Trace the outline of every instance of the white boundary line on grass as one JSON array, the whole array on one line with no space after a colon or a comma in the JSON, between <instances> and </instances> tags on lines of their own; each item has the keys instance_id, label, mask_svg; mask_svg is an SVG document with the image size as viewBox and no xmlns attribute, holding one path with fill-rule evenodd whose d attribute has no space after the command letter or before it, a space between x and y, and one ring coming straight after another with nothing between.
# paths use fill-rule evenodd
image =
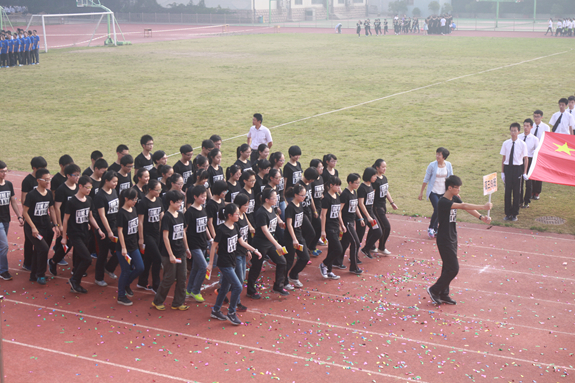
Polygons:
<instances>
[{"instance_id":1,"label":"white boundary line on grass","mask_svg":"<svg viewBox=\"0 0 575 383\"><path fill-rule=\"evenodd\" d=\"M518 62L469 74L434 83L389 95L349 106L306 117L281 124L269 128L270 130L296 123L323 116L335 113L365 105L379 101L414 92L439 85L469 77L478 75L511 67L516 66L535 61L567 53L574 49L564 51L555 53L552 54ZM228 138L222 140L223 142L247 136L248 133ZM167 156L168 158L181 153L177 152ZM202 146L194 148L194 150L202 148L200 147Z\"/></svg>"}]
</instances>

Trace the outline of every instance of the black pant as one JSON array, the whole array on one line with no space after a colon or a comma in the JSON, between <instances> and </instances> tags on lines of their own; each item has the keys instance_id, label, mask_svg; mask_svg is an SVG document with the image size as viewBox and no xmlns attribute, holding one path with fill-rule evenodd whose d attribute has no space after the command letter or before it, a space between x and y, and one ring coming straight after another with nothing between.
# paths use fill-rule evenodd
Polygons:
<instances>
[{"instance_id":1,"label":"black pant","mask_svg":"<svg viewBox=\"0 0 575 383\"><path fill-rule=\"evenodd\" d=\"M286 270L284 282L284 286L289 283L288 274L290 279L297 280L299 279L299 273L306 267L308 262L310 258L308 249L302 236L295 236L298 240L299 244L303 245L303 251L298 250L293 247L293 239L286 228L284 238L285 246L288 252L285 256L286 262ZM297 252L297 260L294 266L294 260Z\"/></svg>"},{"instance_id":2,"label":"black pant","mask_svg":"<svg viewBox=\"0 0 575 383\"><path fill-rule=\"evenodd\" d=\"M310 215L308 215L304 210L304 213L302 225L302 232L307 245L308 249L316 249L311 247L311 245L313 241L316 236L316 232L311 222L312 218Z\"/></svg>"},{"instance_id":3,"label":"black pant","mask_svg":"<svg viewBox=\"0 0 575 383\"><path fill-rule=\"evenodd\" d=\"M456 249L457 249L457 243L447 245L438 243L437 245L442 261L442 268L441 275L433 286L429 287L431 292L442 297L449 295L449 286L451 282L457 275L459 270L459 266Z\"/></svg>"},{"instance_id":4,"label":"black pant","mask_svg":"<svg viewBox=\"0 0 575 383\"><path fill-rule=\"evenodd\" d=\"M24 226L24 231L26 238L30 241L33 248L30 268L31 270L30 279L35 280L38 278L45 277L47 266L47 258L49 250L49 246L51 245L54 233L51 227L47 228L38 228L39 233L43 238L41 240L32 235L31 227L26 223Z\"/></svg>"},{"instance_id":5,"label":"black pant","mask_svg":"<svg viewBox=\"0 0 575 383\"><path fill-rule=\"evenodd\" d=\"M548 32L552 32L551 33L553 36L553 32L552 27L548 27L546 33L545 34L546 36Z\"/></svg>"},{"instance_id":6,"label":"black pant","mask_svg":"<svg viewBox=\"0 0 575 383\"><path fill-rule=\"evenodd\" d=\"M144 271L139 275L138 284L145 287L148 286L148 278L151 268L152 274L152 285L156 292L159 287L161 282L160 274L161 268L161 256L159 248L159 238L155 238L152 236L144 235L145 253L142 254L144 265ZM188 260L188 263L193 263Z\"/></svg>"},{"instance_id":7,"label":"black pant","mask_svg":"<svg viewBox=\"0 0 575 383\"><path fill-rule=\"evenodd\" d=\"M520 204L528 204L531 202L531 198L533 191L533 182L535 181L529 180L525 181L522 177L521 179ZM533 158L532 157L528 157L528 172L530 168L532 163Z\"/></svg>"},{"instance_id":8,"label":"black pant","mask_svg":"<svg viewBox=\"0 0 575 383\"><path fill-rule=\"evenodd\" d=\"M250 157L250 164L253 166L256 162L258 160L259 154L258 150L253 148Z\"/></svg>"},{"instance_id":9,"label":"black pant","mask_svg":"<svg viewBox=\"0 0 575 383\"><path fill-rule=\"evenodd\" d=\"M391 227L389 222L386 216L386 211L385 207L375 207L374 212L382 230L382 234L380 238L379 237L379 242L378 249L382 251L386 249L385 245L387 241L390 234Z\"/></svg>"},{"instance_id":10,"label":"black pant","mask_svg":"<svg viewBox=\"0 0 575 383\"><path fill-rule=\"evenodd\" d=\"M77 261L74 270L74 274L71 278L76 284L80 284L83 276L91 264L92 262L90 253L88 249L88 238L74 236L70 239L70 243L73 248L74 257Z\"/></svg>"},{"instance_id":11,"label":"black pant","mask_svg":"<svg viewBox=\"0 0 575 383\"><path fill-rule=\"evenodd\" d=\"M110 240L107 235L103 240L98 237L97 238L99 250L98 256L96 261L95 272L95 281L104 281L104 270L113 273L117 266L119 262L115 249L116 244ZM108 261L108 255L111 253L110 259Z\"/></svg>"},{"instance_id":12,"label":"black pant","mask_svg":"<svg viewBox=\"0 0 575 383\"><path fill-rule=\"evenodd\" d=\"M504 165L505 183L505 216L517 216L519 213L520 190L521 182L524 166L522 165Z\"/></svg>"},{"instance_id":13,"label":"black pant","mask_svg":"<svg viewBox=\"0 0 575 383\"><path fill-rule=\"evenodd\" d=\"M321 218L318 216L316 219L312 214L311 223L313 228L315 232L314 236L309 244L308 248L312 250L312 251L317 249L317 245L321 236Z\"/></svg>"},{"instance_id":14,"label":"black pant","mask_svg":"<svg viewBox=\"0 0 575 383\"><path fill-rule=\"evenodd\" d=\"M366 220L365 222L365 226L358 225L356 229L358 237L361 243L366 230L369 226L369 230L364 248L363 248L366 253L372 249L377 241L382 235L382 231L381 226L378 222L378 228L374 230L371 226L371 223ZM373 218L370 217L369 220L371 221Z\"/></svg>"},{"instance_id":15,"label":"black pant","mask_svg":"<svg viewBox=\"0 0 575 383\"><path fill-rule=\"evenodd\" d=\"M262 256L261 260L256 256L252 256L252 264L248 273L247 294L255 294L257 291L255 287L255 284L260 275L263 262L266 253L272 261L276 264L275 282L273 288L277 290L283 289L286 270L286 260L284 256L278 255L275 248L272 243L267 240L256 239L255 238L253 246L258 249Z\"/></svg>"},{"instance_id":16,"label":"black pant","mask_svg":"<svg viewBox=\"0 0 575 383\"><path fill-rule=\"evenodd\" d=\"M71 243L69 241L67 245L69 249L65 250L64 249L61 243L62 239L62 236L58 236L55 242L54 251L55 249L54 254L52 258L52 261L56 264L58 264L70 251L72 247Z\"/></svg>"},{"instance_id":17,"label":"black pant","mask_svg":"<svg viewBox=\"0 0 575 383\"><path fill-rule=\"evenodd\" d=\"M339 239L339 230L334 231L326 231L326 237L328 241L328 249L327 254L324 260L323 259L323 263L327 268L329 273L331 272L334 261L339 258L343 257L343 249L341 243Z\"/></svg>"},{"instance_id":18,"label":"black pant","mask_svg":"<svg viewBox=\"0 0 575 383\"><path fill-rule=\"evenodd\" d=\"M350 271L355 271L358 269L357 262L358 257L357 257L361 242L358 237L357 233L355 229L355 224L352 220L352 222L344 222L346 227L346 231L343 236L341 241L342 251L340 257L335 260L333 264L343 265L344 254L348 247L350 247L349 255L350 261Z\"/></svg>"},{"instance_id":19,"label":"black pant","mask_svg":"<svg viewBox=\"0 0 575 383\"><path fill-rule=\"evenodd\" d=\"M39 64L39 48L37 48L34 50L35 62L37 64Z\"/></svg>"}]
</instances>

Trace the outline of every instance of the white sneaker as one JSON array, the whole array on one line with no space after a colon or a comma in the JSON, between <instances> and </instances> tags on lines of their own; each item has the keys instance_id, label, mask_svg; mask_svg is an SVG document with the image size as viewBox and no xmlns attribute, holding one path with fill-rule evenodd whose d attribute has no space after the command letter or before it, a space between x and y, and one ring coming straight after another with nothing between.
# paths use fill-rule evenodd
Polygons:
<instances>
[{"instance_id":1,"label":"white sneaker","mask_svg":"<svg viewBox=\"0 0 575 383\"><path fill-rule=\"evenodd\" d=\"M389 250L385 249L382 251L381 252L386 255L390 255L391 253Z\"/></svg>"},{"instance_id":2,"label":"white sneaker","mask_svg":"<svg viewBox=\"0 0 575 383\"><path fill-rule=\"evenodd\" d=\"M95 280L95 284L99 286L104 287L108 286L108 284L104 281L103 280L101 281Z\"/></svg>"},{"instance_id":3,"label":"white sneaker","mask_svg":"<svg viewBox=\"0 0 575 383\"><path fill-rule=\"evenodd\" d=\"M328 278L328 273L327 266L324 265L323 262L319 264L320 272L323 278Z\"/></svg>"},{"instance_id":4,"label":"white sneaker","mask_svg":"<svg viewBox=\"0 0 575 383\"><path fill-rule=\"evenodd\" d=\"M332 272L331 272L327 273L327 274L326 278L335 280L340 279L340 276L337 275Z\"/></svg>"},{"instance_id":5,"label":"white sneaker","mask_svg":"<svg viewBox=\"0 0 575 383\"><path fill-rule=\"evenodd\" d=\"M430 228L428 228L428 235L430 239L431 239L435 238L435 233L434 229Z\"/></svg>"},{"instance_id":6,"label":"white sneaker","mask_svg":"<svg viewBox=\"0 0 575 383\"><path fill-rule=\"evenodd\" d=\"M288 284L284 286L284 289L288 291L293 291L295 289L293 285L289 284Z\"/></svg>"},{"instance_id":7,"label":"white sneaker","mask_svg":"<svg viewBox=\"0 0 575 383\"><path fill-rule=\"evenodd\" d=\"M105 269L105 273L112 279L117 279L117 276L113 273L106 270Z\"/></svg>"},{"instance_id":8,"label":"white sneaker","mask_svg":"<svg viewBox=\"0 0 575 383\"><path fill-rule=\"evenodd\" d=\"M299 288L303 287L303 284L298 280L300 279L293 279L289 278L289 280L290 284L297 288Z\"/></svg>"}]
</instances>

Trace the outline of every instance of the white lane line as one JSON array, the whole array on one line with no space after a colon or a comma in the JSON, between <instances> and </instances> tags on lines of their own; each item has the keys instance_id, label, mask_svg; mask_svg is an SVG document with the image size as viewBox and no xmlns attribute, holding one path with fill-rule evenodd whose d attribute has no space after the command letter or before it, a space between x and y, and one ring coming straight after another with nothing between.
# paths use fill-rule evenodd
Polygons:
<instances>
[{"instance_id":1,"label":"white lane line","mask_svg":"<svg viewBox=\"0 0 575 383\"><path fill-rule=\"evenodd\" d=\"M485 271L489 268L489 265L487 265L479 271L479 273L483 273Z\"/></svg>"},{"instance_id":2,"label":"white lane line","mask_svg":"<svg viewBox=\"0 0 575 383\"><path fill-rule=\"evenodd\" d=\"M403 379L403 378L378 372L335 363L329 363L311 358L302 357L271 350L240 344L233 342L212 339L199 336L140 324L136 323L117 320L84 313L78 313L67 310L39 305L5 298L4 301L48 310L61 312L76 316L86 317L103 321L107 321L117 323L124 325L128 322L132 325L151 330L183 335L189 337L206 341L218 342L224 344L245 348L270 354L278 355L301 360L312 361L321 365L326 364L362 372L398 379ZM466 352L525 363L530 363L531 365L552 367L575 371L574 367L561 366L554 363L547 363L537 362L530 360L490 353L486 351L475 350L451 346L438 343L414 339L391 333L382 333L366 330L361 330L344 326L332 324L325 322L307 320L300 318L292 318L285 316L273 314L258 312L254 310L248 310L253 313L267 316L271 316L293 321L299 321L310 324L326 326L329 328L337 328L354 333L361 333L401 340L413 342L419 344L424 344L440 348L451 350Z\"/></svg>"},{"instance_id":3,"label":"white lane line","mask_svg":"<svg viewBox=\"0 0 575 383\"><path fill-rule=\"evenodd\" d=\"M130 370L152 375L163 378L184 382L190 382L199 383L196 381L190 381L190 380L168 375L142 369L134 367L110 362L99 359L91 358L83 356L46 348L15 341L6 339L1 340L5 343L7 343L39 350L75 358L84 360L93 363L103 364L124 369L130 371Z\"/></svg>"}]
</instances>

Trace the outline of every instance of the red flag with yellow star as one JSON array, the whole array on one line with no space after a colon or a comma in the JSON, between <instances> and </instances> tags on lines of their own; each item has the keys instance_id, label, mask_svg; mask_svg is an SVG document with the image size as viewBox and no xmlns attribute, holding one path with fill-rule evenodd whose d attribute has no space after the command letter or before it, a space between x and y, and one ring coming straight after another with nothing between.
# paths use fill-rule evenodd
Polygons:
<instances>
[{"instance_id":1,"label":"red flag with yellow star","mask_svg":"<svg viewBox=\"0 0 575 383\"><path fill-rule=\"evenodd\" d=\"M528 176L530 180L534 180L571 186L575 186L575 136L573 135L545 132L544 136L535 152Z\"/></svg>"}]
</instances>

